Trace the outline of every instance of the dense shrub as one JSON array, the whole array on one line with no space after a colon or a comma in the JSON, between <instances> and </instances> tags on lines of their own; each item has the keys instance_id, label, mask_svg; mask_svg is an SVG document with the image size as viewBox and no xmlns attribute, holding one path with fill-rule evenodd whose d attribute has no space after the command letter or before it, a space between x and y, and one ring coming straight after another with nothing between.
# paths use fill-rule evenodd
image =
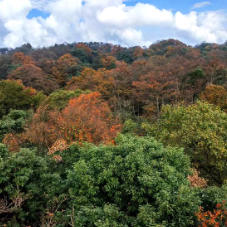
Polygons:
<instances>
[{"instance_id":1,"label":"dense shrub","mask_svg":"<svg viewBox=\"0 0 227 227\"><path fill-rule=\"evenodd\" d=\"M150 127L146 127L149 125L144 125L144 128L152 135L161 141L166 145L181 147L185 148L185 152L190 155L192 161L197 169L198 168L202 175L209 180L208 184L222 184L227 178L226 164L227 162L227 149L226 145L227 135L227 117L226 113L213 105L200 102L195 103L197 104L186 106L182 105L172 106L174 107L168 105L163 107L161 117L155 124Z\"/></svg>"}]
</instances>

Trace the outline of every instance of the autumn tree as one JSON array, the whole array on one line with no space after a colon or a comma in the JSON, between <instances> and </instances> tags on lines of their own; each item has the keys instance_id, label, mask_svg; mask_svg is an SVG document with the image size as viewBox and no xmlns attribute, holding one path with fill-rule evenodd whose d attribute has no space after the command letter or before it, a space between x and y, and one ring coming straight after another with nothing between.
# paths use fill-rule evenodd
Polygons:
<instances>
[{"instance_id":1,"label":"autumn tree","mask_svg":"<svg viewBox=\"0 0 227 227\"><path fill-rule=\"evenodd\" d=\"M86 44L82 43L78 43L78 45L77 43L75 47L78 49L83 49L87 55L88 56L90 57L92 55L92 51Z\"/></svg>"},{"instance_id":2,"label":"autumn tree","mask_svg":"<svg viewBox=\"0 0 227 227\"><path fill-rule=\"evenodd\" d=\"M221 85L226 84L226 78L227 74L226 67L226 62L222 63L224 62L219 61L216 59L208 61L207 61L204 67L204 71L205 71L207 77L207 81L212 84Z\"/></svg>"},{"instance_id":3,"label":"autumn tree","mask_svg":"<svg viewBox=\"0 0 227 227\"><path fill-rule=\"evenodd\" d=\"M39 60L38 60L36 64L39 68L41 68L44 73L49 77L53 77L52 76L53 67L55 66L55 61L52 59L43 58Z\"/></svg>"},{"instance_id":4,"label":"autumn tree","mask_svg":"<svg viewBox=\"0 0 227 227\"><path fill-rule=\"evenodd\" d=\"M133 82L134 90L135 93L137 97L137 101L142 103L143 105L143 109L145 110L146 114L151 116L152 114L159 113L161 110L162 105L166 103L171 103L171 101L177 94L175 90L175 81L170 77L168 77L166 73L159 73L151 72L147 74L142 76L141 76L139 81L137 81Z\"/></svg>"},{"instance_id":5,"label":"autumn tree","mask_svg":"<svg viewBox=\"0 0 227 227\"><path fill-rule=\"evenodd\" d=\"M67 89L72 90L76 89L87 90L94 90L95 84L94 78L95 78L98 73L96 70L89 68L85 68L78 77L74 77L69 81L67 85Z\"/></svg>"},{"instance_id":6,"label":"autumn tree","mask_svg":"<svg viewBox=\"0 0 227 227\"><path fill-rule=\"evenodd\" d=\"M209 211L204 211L202 207L200 207L200 211L195 213L198 218L199 223L198 227L212 227L227 226L227 211L225 203L225 201L223 201L222 205L221 203L216 205L216 209L213 210L213 212Z\"/></svg>"},{"instance_id":7,"label":"autumn tree","mask_svg":"<svg viewBox=\"0 0 227 227\"><path fill-rule=\"evenodd\" d=\"M17 80L21 80L25 86L33 87L34 88L40 91L44 91L45 94L49 94L53 91L59 88L55 81L52 80L48 78L47 77L42 70L42 69L32 64L25 64L12 71L11 75L8 76L9 79Z\"/></svg>"},{"instance_id":8,"label":"autumn tree","mask_svg":"<svg viewBox=\"0 0 227 227\"><path fill-rule=\"evenodd\" d=\"M70 54L65 54L57 60L56 64L57 65L52 68L52 74L53 76L56 80L60 87L62 87L66 85L67 81L68 81L70 76L75 76L77 71L76 69L77 63L75 62L75 58Z\"/></svg>"},{"instance_id":9,"label":"autumn tree","mask_svg":"<svg viewBox=\"0 0 227 227\"><path fill-rule=\"evenodd\" d=\"M190 185L191 187L195 187L198 188L196 187L202 188L207 187L207 180L206 180L198 175L200 174L196 169L192 169L193 173L192 174L188 176L188 180L190 181Z\"/></svg>"},{"instance_id":10,"label":"autumn tree","mask_svg":"<svg viewBox=\"0 0 227 227\"><path fill-rule=\"evenodd\" d=\"M112 97L114 88L114 82L113 75L111 70L106 70L103 68L96 71L96 70L90 68L86 68L81 72L80 76L72 78L68 83L66 89L69 90L74 91L72 90L79 89L85 91L98 91L102 96L105 100L109 100Z\"/></svg>"},{"instance_id":11,"label":"autumn tree","mask_svg":"<svg viewBox=\"0 0 227 227\"><path fill-rule=\"evenodd\" d=\"M82 43L78 43L77 45L76 43L75 49L72 50L72 54L73 56L78 58L83 63L91 63L92 59L92 51L86 44Z\"/></svg>"},{"instance_id":12,"label":"autumn tree","mask_svg":"<svg viewBox=\"0 0 227 227\"><path fill-rule=\"evenodd\" d=\"M202 92L199 97L202 101L208 102L219 107L223 110L226 110L227 106L227 92L225 88L223 86L210 84L206 87L205 91Z\"/></svg>"},{"instance_id":13,"label":"autumn tree","mask_svg":"<svg viewBox=\"0 0 227 227\"><path fill-rule=\"evenodd\" d=\"M139 46L137 46L134 48L133 57L134 60L142 57L144 52L144 50Z\"/></svg>"},{"instance_id":14,"label":"autumn tree","mask_svg":"<svg viewBox=\"0 0 227 227\"><path fill-rule=\"evenodd\" d=\"M116 67L116 63L117 59L115 57L111 56L105 56L107 57L103 57L101 60L102 66L108 70L112 69Z\"/></svg>"},{"instance_id":15,"label":"autumn tree","mask_svg":"<svg viewBox=\"0 0 227 227\"><path fill-rule=\"evenodd\" d=\"M67 141L67 143L77 142L80 143L87 141L97 144L102 142L107 143L111 143L114 139L117 134L120 130L121 126L118 120L113 117L107 103L102 100L101 95L97 92L87 94L83 94L78 97L70 100L68 106L61 111L50 111L47 116L42 115L43 110L39 109L33 118L32 122L27 125L27 130L23 136L24 140L27 140L35 144L39 145L43 145L46 147L50 147L59 139L63 139ZM44 107L41 108L48 108L48 106Z\"/></svg>"},{"instance_id":16,"label":"autumn tree","mask_svg":"<svg viewBox=\"0 0 227 227\"><path fill-rule=\"evenodd\" d=\"M35 63L32 59L32 58L26 55L23 54L25 53L14 53L12 57L12 64L16 65L31 64L35 64Z\"/></svg>"}]
</instances>

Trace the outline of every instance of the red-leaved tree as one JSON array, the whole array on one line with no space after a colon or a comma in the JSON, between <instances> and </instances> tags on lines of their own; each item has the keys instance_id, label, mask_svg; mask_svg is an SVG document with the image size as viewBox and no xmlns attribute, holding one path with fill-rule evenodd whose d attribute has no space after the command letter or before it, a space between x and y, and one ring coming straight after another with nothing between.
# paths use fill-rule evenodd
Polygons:
<instances>
[{"instance_id":1,"label":"red-leaved tree","mask_svg":"<svg viewBox=\"0 0 227 227\"><path fill-rule=\"evenodd\" d=\"M34 116L31 122L28 124L27 129L22 138L35 144L44 146L50 148L57 140L61 139L65 140L69 144L74 142L81 143L86 141L98 144L102 142L105 143L113 143L115 138L121 127L119 120L113 117L108 104L101 99L101 94L97 92L95 92L88 94L83 94L76 98L70 100L68 106L61 111L56 110L52 111L48 111L46 106L40 108Z\"/></svg>"}]
</instances>

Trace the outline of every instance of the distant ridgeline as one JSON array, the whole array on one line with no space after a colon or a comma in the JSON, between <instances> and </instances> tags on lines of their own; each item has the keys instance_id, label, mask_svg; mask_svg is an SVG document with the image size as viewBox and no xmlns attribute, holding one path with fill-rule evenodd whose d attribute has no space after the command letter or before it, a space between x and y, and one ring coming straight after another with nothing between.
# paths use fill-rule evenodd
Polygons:
<instances>
[{"instance_id":1,"label":"distant ridgeline","mask_svg":"<svg viewBox=\"0 0 227 227\"><path fill-rule=\"evenodd\" d=\"M0 55L6 54L10 53L8 52L14 50L11 48L0 48Z\"/></svg>"},{"instance_id":2,"label":"distant ridgeline","mask_svg":"<svg viewBox=\"0 0 227 227\"><path fill-rule=\"evenodd\" d=\"M14 49L10 48L0 48L0 80L8 79L13 80L21 80L24 86L31 87L48 95L54 91L63 88L67 90L73 90L77 89L95 91L100 92L103 98L109 102L112 108L125 114L128 113L138 116L142 115L146 112L151 113L159 113L163 104L172 104L184 101L191 103L198 99L200 93L205 89L208 84L227 86L227 74L226 70L227 58L227 47L226 43L220 45L211 43L202 43L193 47L185 44L177 40L171 39L156 42L148 47L133 46L135 47L124 47L107 43L98 42L62 44L55 44L54 46L39 48L34 48L28 43Z\"/></svg>"}]
</instances>

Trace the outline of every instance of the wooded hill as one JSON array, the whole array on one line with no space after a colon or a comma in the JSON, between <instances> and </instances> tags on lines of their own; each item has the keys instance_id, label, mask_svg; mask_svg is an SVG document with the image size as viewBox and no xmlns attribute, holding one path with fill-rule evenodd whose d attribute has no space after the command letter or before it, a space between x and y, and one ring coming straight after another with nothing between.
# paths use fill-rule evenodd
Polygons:
<instances>
[{"instance_id":1,"label":"wooded hill","mask_svg":"<svg viewBox=\"0 0 227 227\"><path fill-rule=\"evenodd\" d=\"M192 47L172 39L158 42L147 48L138 46L129 48L103 43L77 43L56 45L52 47L34 49L29 43L15 49L0 48L0 203L0 222L4 226L40 226L44 227L77 226L119 227L176 226L227 226L227 212L225 205L227 196L227 44L220 45L205 43Z\"/></svg>"}]
</instances>

